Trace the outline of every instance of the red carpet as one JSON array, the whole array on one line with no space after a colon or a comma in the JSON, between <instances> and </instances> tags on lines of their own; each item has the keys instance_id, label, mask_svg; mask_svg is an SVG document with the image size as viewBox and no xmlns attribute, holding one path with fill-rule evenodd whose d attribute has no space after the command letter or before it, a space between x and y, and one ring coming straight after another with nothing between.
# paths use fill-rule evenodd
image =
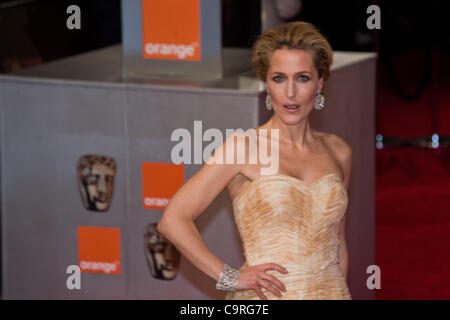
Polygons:
<instances>
[{"instance_id":1,"label":"red carpet","mask_svg":"<svg viewBox=\"0 0 450 320\"><path fill-rule=\"evenodd\" d=\"M376 291L376 299L450 299L450 218L450 148L429 149L413 148L386 148L376 151L376 264L381 268L381 289ZM399 136L407 138L422 136L430 136L433 132L431 124L432 114L430 105L432 100L430 83L426 88L421 97L413 102L402 101L393 89L384 71L380 70L377 92L378 118L378 132L386 136ZM440 70L438 94L436 101L436 121L438 134L450 136L450 83L444 77L450 73ZM406 83L411 87L415 87L410 83L416 80L415 72L405 73L410 79ZM410 58L417 54L412 53Z\"/></svg>"}]
</instances>

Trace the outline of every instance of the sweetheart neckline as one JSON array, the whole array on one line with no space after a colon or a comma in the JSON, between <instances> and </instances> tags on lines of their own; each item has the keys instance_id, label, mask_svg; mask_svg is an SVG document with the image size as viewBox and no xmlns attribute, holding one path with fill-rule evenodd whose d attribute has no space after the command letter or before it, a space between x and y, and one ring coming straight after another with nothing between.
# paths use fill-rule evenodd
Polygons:
<instances>
[{"instance_id":1,"label":"sweetheart neckline","mask_svg":"<svg viewBox=\"0 0 450 320\"><path fill-rule=\"evenodd\" d=\"M314 185L318 183L323 179L329 176L335 175L342 183L342 179L340 175L334 172L331 173L329 173L322 176L310 183L304 181L304 180L291 176L283 174L267 175L262 175L255 179L251 181L247 187L232 200L232 204L234 204L238 198L240 198L251 188L254 183L262 179L273 177L279 177L291 179L296 182L304 185L310 188Z\"/></svg>"}]
</instances>

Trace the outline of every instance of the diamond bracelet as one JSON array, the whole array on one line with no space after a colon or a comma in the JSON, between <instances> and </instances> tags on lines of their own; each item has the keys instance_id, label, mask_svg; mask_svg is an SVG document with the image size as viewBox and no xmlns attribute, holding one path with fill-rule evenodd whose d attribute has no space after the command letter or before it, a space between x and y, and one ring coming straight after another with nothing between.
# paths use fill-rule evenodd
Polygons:
<instances>
[{"instance_id":1,"label":"diamond bracelet","mask_svg":"<svg viewBox=\"0 0 450 320\"><path fill-rule=\"evenodd\" d=\"M216 284L216 289L220 290L231 291L235 291L238 282L239 272L239 271L230 267L226 264L224 264L224 266L219 278L219 279Z\"/></svg>"}]
</instances>

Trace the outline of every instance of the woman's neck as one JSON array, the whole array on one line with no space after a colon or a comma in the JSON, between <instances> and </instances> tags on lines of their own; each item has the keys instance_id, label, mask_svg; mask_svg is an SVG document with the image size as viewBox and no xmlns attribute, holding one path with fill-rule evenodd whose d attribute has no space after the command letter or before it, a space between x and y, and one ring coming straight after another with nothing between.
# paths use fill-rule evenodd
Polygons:
<instances>
[{"instance_id":1,"label":"woman's neck","mask_svg":"<svg viewBox=\"0 0 450 320\"><path fill-rule=\"evenodd\" d=\"M297 148L301 149L305 147L314 139L313 134L313 129L310 128L309 119L308 117L301 122L297 124L293 125L288 125L284 123L275 115L268 121L267 129L279 129L279 139L280 143L286 144L291 144Z\"/></svg>"}]
</instances>

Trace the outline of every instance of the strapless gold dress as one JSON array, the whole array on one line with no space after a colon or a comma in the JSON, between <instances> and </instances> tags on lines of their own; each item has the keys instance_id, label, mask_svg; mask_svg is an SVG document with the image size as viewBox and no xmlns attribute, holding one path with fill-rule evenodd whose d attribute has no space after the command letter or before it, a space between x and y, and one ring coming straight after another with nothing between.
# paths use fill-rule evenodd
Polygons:
<instances>
[{"instance_id":1,"label":"strapless gold dress","mask_svg":"<svg viewBox=\"0 0 450 320\"><path fill-rule=\"evenodd\" d=\"M286 268L290 273L284 274L272 269L266 272L273 275L283 282L288 292L282 292L282 297L278 297L263 287L262 290L268 299L310 300L323 299L352 299L344 276L338 264L339 232L339 225L346 211L348 200L347 192L340 176L335 173L330 173L311 183L286 175L271 175L261 176L250 183L248 187L233 200L234 217L243 245L244 255L249 266L275 262ZM226 292L225 300L256 300L260 299L255 290L240 290L242 291Z\"/></svg>"}]
</instances>

